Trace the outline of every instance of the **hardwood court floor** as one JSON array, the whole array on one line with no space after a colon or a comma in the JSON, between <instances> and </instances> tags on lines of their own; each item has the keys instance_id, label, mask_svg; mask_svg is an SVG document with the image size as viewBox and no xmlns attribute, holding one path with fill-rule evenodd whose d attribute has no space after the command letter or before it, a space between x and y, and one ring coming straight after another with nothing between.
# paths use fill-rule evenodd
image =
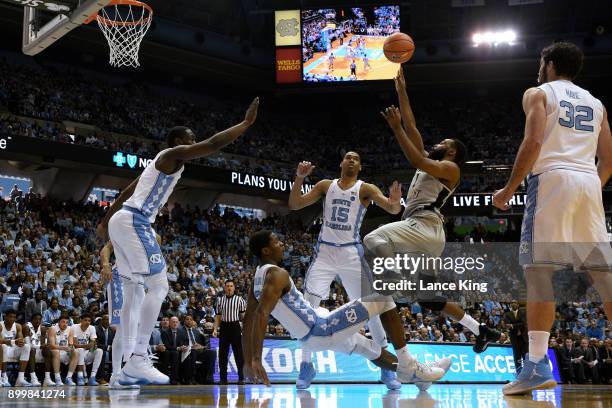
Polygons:
<instances>
[{"instance_id":1,"label":"hardwood court floor","mask_svg":"<svg viewBox=\"0 0 612 408\"><path fill-rule=\"evenodd\" d=\"M503 397L500 385L480 384L437 384L422 394L413 385L407 384L399 391L387 391L384 385L374 384L315 384L307 391L297 391L293 385L277 385L268 388L258 385L235 386L147 386L138 391L111 391L106 387L80 387L48 388L43 390L64 391L64 396L45 398L41 395L30 398L16 398L16 391L41 390L30 388L0 388L0 407L31 407L44 408L51 407L66 408L81 407L86 408L109 407L131 408L212 407L327 408L360 407L374 408L419 407L488 407L530 408L543 407L604 408L612 407L612 386L564 385L551 390L535 392L530 396L520 397Z\"/></svg>"}]
</instances>

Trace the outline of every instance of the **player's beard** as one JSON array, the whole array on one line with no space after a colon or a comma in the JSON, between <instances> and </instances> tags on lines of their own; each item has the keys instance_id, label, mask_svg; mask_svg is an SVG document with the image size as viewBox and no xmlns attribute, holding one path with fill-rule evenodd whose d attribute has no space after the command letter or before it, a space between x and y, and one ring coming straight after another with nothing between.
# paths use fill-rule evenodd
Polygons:
<instances>
[{"instance_id":1,"label":"player's beard","mask_svg":"<svg viewBox=\"0 0 612 408\"><path fill-rule=\"evenodd\" d=\"M447 147L440 147L430 151L430 152L428 157L433 160L442 160L445 156L447 151Z\"/></svg>"}]
</instances>

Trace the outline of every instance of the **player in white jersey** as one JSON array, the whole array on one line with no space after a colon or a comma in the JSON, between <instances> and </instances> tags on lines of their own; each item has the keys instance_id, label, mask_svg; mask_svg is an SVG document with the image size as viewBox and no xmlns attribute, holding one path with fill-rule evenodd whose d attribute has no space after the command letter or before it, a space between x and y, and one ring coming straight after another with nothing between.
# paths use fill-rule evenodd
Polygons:
<instances>
[{"instance_id":1,"label":"player in white jersey","mask_svg":"<svg viewBox=\"0 0 612 408\"><path fill-rule=\"evenodd\" d=\"M403 328L400 320L389 321L388 317L394 318L393 313L397 314L392 298L376 294L360 299L356 299L330 313L325 309L313 307L296 288L287 271L277 266L283 259L284 245L273 232L264 230L253 234L249 241L250 252L260 260L249 295L244 321L244 336L251 340L243 342L245 358L244 376L251 378L256 383L260 381L269 386L269 381L261 360L263 344L269 317L273 316L295 338L301 341L302 346L307 345L312 351L325 350L332 350L350 354L354 352L363 356L382 368L397 370L398 378L404 382L416 380L433 381L440 379L450 367L451 359L443 359L430 366L417 362L415 358L408 359L400 350L405 349L405 340L403 336ZM397 358L379 345L361 335L359 331L371 317L380 314L387 326L398 354Z\"/></svg>"},{"instance_id":2,"label":"player in white jersey","mask_svg":"<svg viewBox=\"0 0 612 408\"><path fill-rule=\"evenodd\" d=\"M526 207L522 226L519 259L524 268L527 287L527 323L529 330L529 355L516 381L505 386L503 392L508 395L528 393L535 389L556 387L548 362L547 353L549 335L555 316L555 306L552 284L553 272L572 266L576 270L587 271L602 300L608 319L612 318L612 252L608 238L601 189L607 183L612 172L612 139L606 111L601 102L584 89L579 87L572 82L581 70L583 57L582 51L574 44L559 41L544 49L541 54L538 82L542 85L527 90L522 98L526 119L524 139L519 149L511 176L505 187L494 194L493 204L504 211L521 182L529 175Z\"/></svg>"},{"instance_id":3,"label":"player in white jersey","mask_svg":"<svg viewBox=\"0 0 612 408\"><path fill-rule=\"evenodd\" d=\"M48 347L52 356L52 364L55 377L55 385L60 386L64 385L71 386L77 385L73 382L72 377L78 362L78 354L70 342L70 329L68 325L68 315L62 315L59 319L58 323L54 325L49 329L47 338L48 342ZM61 364L68 364L68 370L65 382L62 382L61 375Z\"/></svg>"},{"instance_id":4,"label":"player in white jersey","mask_svg":"<svg viewBox=\"0 0 612 408\"><path fill-rule=\"evenodd\" d=\"M110 389L137 389L141 387L137 384L127 385L120 384L119 381L123 358L122 329L120 318L123 305L123 287L122 280L131 278L125 276L121 276L116 264L111 266L110 260L113 252L112 242L108 241L100 252L100 262L102 265L102 273L101 277L102 283L108 282L107 291L107 295L109 308L108 312L110 320L110 324L115 327L115 335L111 346L112 352L112 373L109 385ZM159 245L161 245L161 237L157 234L156 239ZM141 291L144 292L144 285L140 285Z\"/></svg>"},{"instance_id":5,"label":"player in white jersey","mask_svg":"<svg viewBox=\"0 0 612 408\"><path fill-rule=\"evenodd\" d=\"M298 210L315 203L323 197L323 222L314 253L314 258L306 274L305 281L305 299L315 307L319 307L321 300L328 297L331 284L336 277L340 279L350 300L370 294L362 292L364 281L368 282L371 277L364 255L360 234L361 225L367 209L372 201L377 205L392 214L398 214L401 210L401 189L397 181L391 186L389 198L385 197L378 187L358 179L361 168L361 159L358 153L350 151L346 153L340 165L341 174L339 179L331 180L327 179L319 181L308 193L301 194L304 178L312 173L314 166L309 162L301 162L298 167L295 182L292 187L288 203L290 210ZM311 361L311 353L306 347L303 352L299 378L296 383L297 388L307 388L314 377L316 372ZM368 324L372 336L376 343L382 347L387 347L387 341L379 317L375 316ZM381 380L391 389L398 389L402 385L395 379L395 375L391 370L381 369Z\"/></svg>"},{"instance_id":6,"label":"player in white jersey","mask_svg":"<svg viewBox=\"0 0 612 408\"><path fill-rule=\"evenodd\" d=\"M118 268L122 274L132 279L123 281L124 301L121 318L124 328L122 342L127 363L122 370L120 382L124 384L144 383L169 384L169 378L154 368L147 351L149 339L168 289L165 261L155 237L155 232L151 226L160 210L166 203L181 175L186 161L202 158L214 154L238 138L255 122L260 99L256 98L249 107L242 122L201 142L196 143L194 131L186 127L175 127L169 131L167 139L169 148L160 152L137 179L132 182L117 198L97 228L98 236L107 242L109 235L113 245ZM144 296L139 287L143 282L148 290Z\"/></svg>"},{"instance_id":7,"label":"player in white jersey","mask_svg":"<svg viewBox=\"0 0 612 408\"><path fill-rule=\"evenodd\" d=\"M395 82L400 108L393 106L381 113L391 128L405 156L417 170L411 183L406 199L406 207L401 221L385 225L369 233L363 240L369 256L376 258L392 258L397 254L411 254L415 256L441 257L445 246L444 222L440 210L460 183L460 165L465 161L466 149L462 142L457 139L446 139L436 145L429 153L425 151L421 135L417 127L407 94L403 71L400 66ZM444 297L428 293L419 293L416 300L425 308L437 312L441 312L468 328L477 336L473 349L477 354L485 351L491 341L499 339L500 333L484 324L480 324L463 310L459 304L448 302ZM420 280L427 283L435 281L435 271L423 271L418 271Z\"/></svg>"},{"instance_id":8,"label":"player in white jersey","mask_svg":"<svg viewBox=\"0 0 612 408\"><path fill-rule=\"evenodd\" d=\"M77 385L85 385L86 372L85 365L92 364L91 376L86 384L90 386L98 386L96 379L96 375L103 358L103 350L97 347L96 341L97 337L95 327L91 325L92 318L90 314L86 313L80 317L80 323L71 326L69 343L75 348L78 356L77 373Z\"/></svg>"},{"instance_id":9,"label":"player in white jersey","mask_svg":"<svg viewBox=\"0 0 612 408\"><path fill-rule=\"evenodd\" d=\"M31 322L27 322L24 328L24 337L31 348L30 355L30 383L34 386L39 386L43 385L48 386L55 386L50 376L51 362L50 353L48 353L46 340L47 328L42 325L42 315L39 313L34 313L31 318ZM45 364L45 377L44 384L41 384L38 379L36 373L36 364Z\"/></svg>"},{"instance_id":10,"label":"player in white jersey","mask_svg":"<svg viewBox=\"0 0 612 408\"><path fill-rule=\"evenodd\" d=\"M16 312L10 308L4 314L4 321L0 322L0 342L2 345L2 369L0 373L1 382L3 386L11 386L6 371L6 361L18 359L19 363L19 371L17 380L15 384L16 387L29 387L33 385L26 381L24 375L28 364L30 353L30 345L26 343L23 334L21 325L16 322Z\"/></svg>"}]
</instances>

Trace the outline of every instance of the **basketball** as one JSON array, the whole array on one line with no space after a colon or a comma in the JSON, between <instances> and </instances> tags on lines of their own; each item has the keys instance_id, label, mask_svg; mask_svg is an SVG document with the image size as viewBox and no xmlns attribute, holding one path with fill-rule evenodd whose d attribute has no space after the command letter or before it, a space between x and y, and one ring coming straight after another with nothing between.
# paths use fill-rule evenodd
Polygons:
<instances>
[{"instance_id":1,"label":"basketball","mask_svg":"<svg viewBox=\"0 0 612 408\"><path fill-rule=\"evenodd\" d=\"M385 57L390 61L394 63L404 63L410 60L415 50L415 46L411 37L405 33L397 32L387 38L384 42L383 49Z\"/></svg>"}]
</instances>

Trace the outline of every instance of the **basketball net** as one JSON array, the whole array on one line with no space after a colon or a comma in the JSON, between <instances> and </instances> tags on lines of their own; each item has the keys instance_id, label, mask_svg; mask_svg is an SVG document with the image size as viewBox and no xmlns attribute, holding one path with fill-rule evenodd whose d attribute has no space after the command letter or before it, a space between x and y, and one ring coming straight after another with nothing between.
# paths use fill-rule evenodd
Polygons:
<instances>
[{"instance_id":1,"label":"basketball net","mask_svg":"<svg viewBox=\"0 0 612 408\"><path fill-rule=\"evenodd\" d=\"M127 66L136 68L140 66L138 57L141 42L149 28L151 24L153 13L152 8L146 4L135 0L114 0L110 5L101 9L95 17L99 26L108 42L110 50L109 59L110 65L114 67L122 67Z\"/></svg>"}]
</instances>

